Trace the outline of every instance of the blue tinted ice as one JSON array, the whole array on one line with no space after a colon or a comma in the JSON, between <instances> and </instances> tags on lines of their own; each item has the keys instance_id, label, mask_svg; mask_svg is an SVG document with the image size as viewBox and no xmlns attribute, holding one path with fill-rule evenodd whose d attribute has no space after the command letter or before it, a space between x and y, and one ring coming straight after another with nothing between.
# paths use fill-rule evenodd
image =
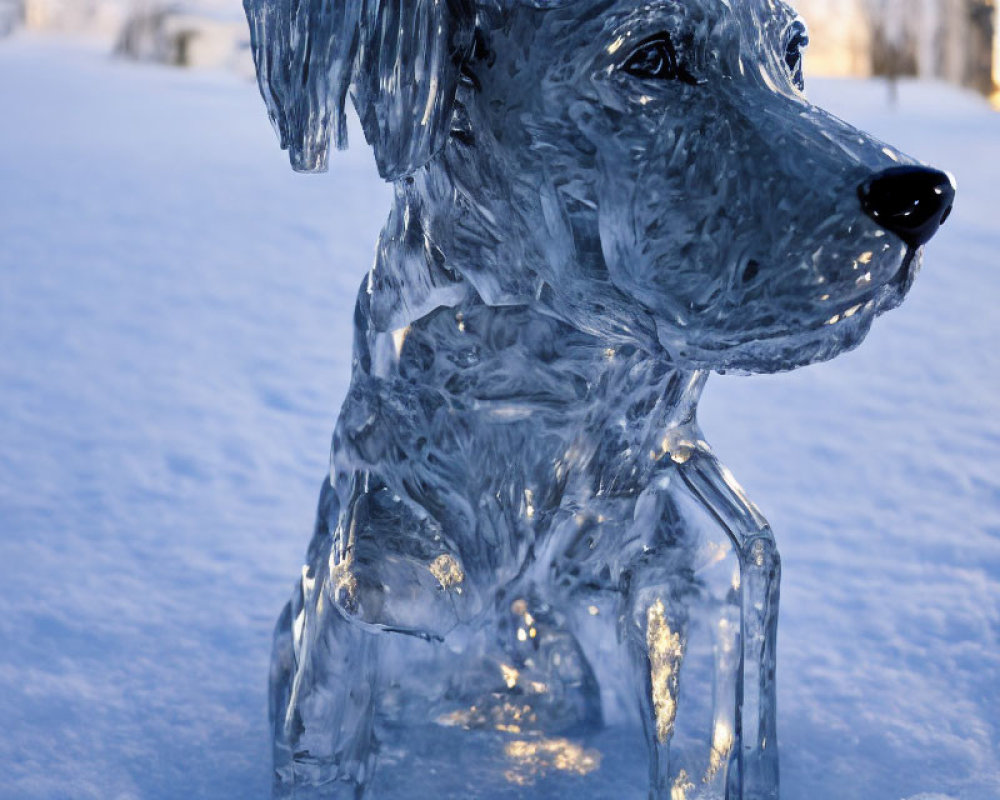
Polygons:
<instances>
[{"instance_id":1,"label":"blue tinted ice","mask_svg":"<svg viewBox=\"0 0 1000 800\"><path fill-rule=\"evenodd\" d=\"M474 3L457 0L246 0L262 92L295 169L323 169L330 144L344 146L346 98L351 96L383 177L395 183L395 202L358 295L352 383L334 434L331 473L321 492L317 525L297 587L277 626L271 681L276 796L401 798L777 798L774 658L780 562L769 526L709 448L696 422L696 404L709 371L781 371L834 356L860 343L876 315L899 304L918 270L920 249L952 206L952 182L809 104L802 91L803 25L786 5L770 1Z\"/></svg>"}]
</instances>

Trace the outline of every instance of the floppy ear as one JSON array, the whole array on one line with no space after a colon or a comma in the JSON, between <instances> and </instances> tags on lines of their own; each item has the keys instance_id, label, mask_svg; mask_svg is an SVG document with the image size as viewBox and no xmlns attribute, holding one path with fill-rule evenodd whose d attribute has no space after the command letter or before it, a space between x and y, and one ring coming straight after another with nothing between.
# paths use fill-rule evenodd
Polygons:
<instances>
[{"instance_id":1,"label":"floppy ear","mask_svg":"<svg viewBox=\"0 0 1000 800\"><path fill-rule=\"evenodd\" d=\"M294 169L309 172L326 170L330 139L341 149L347 146L345 107L347 93L351 92L368 142L373 146L380 174L387 180L395 180L427 163L447 142L462 62L472 46L475 17L474 0L244 0L261 93Z\"/></svg>"}]
</instances>

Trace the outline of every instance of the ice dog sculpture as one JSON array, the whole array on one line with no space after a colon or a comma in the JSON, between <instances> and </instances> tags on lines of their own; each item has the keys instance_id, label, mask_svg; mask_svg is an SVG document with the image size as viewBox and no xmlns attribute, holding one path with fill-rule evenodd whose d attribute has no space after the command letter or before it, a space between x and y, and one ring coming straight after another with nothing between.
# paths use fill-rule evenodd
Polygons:
<instances>
[{"instance_id":1,"label":"ice dog sculpture","mask_svg":"<svg viewBox=\"0 0 1000 800\"><path fill-rule=\"evenodd\" d=\"M298 586L277 625L271 679L276 797L393 798L777 798L774 657L780 565L771 530L703 440L694 415L708 371L772 372L830 358L860 343L875 316L897 305L911 286L922 246L949 214L955 191L948 175L924 167L810 105L803 95L804 26L784 3L768 0L479 0L245 0L262 94L296 170L323 170L330 141L345 147L344 105L350 94L383 177L395 186L395 203L358 296L352 382L333 439L331 476L323 483L315 531Z\"/></svg>"}]
</instances>

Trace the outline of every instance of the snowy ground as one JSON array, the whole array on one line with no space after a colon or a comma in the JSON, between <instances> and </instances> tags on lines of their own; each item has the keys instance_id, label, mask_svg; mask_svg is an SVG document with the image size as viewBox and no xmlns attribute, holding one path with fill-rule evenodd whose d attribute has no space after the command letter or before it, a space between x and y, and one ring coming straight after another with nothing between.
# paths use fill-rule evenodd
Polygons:
<instances>
[{"instance_id":1,"label":"snowy ground","mask_svg":"<svg viewBox=\"0 0 1000 800\"><path fill-rule=\"evenodd\" d=\"M0 624L0 799L265 798L269 776L264 691L271 625L290 588L308 537L330 433L348 375L352 302L388 201L362 146L338 157L328 177L295 177L278 151L254 87L235 78L113 62L92 46L22 37L0 43ZM861 350L835 362L783 377L712 379L701 416L709 437L774 523L785 560L779 666L783 793L787 800L1000 799L1000 332L1000 117L974 97L936 86L903 86L901 110L887 111L879 85L815 82L814 99L959 177L959 202L906 306L881 321Z\"/></svg>"}]
</instances>

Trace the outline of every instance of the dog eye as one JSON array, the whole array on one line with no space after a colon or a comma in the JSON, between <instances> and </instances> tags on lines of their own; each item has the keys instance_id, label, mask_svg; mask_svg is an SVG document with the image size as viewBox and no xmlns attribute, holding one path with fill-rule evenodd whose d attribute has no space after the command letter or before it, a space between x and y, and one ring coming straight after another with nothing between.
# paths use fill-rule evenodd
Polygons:
<instances>
[{"instance_id":1,"label":"dog eye","mask_svg":"<svg viewBox=\"0 0 1000 800\"><path fill-rule=\"evenodd\" d=\"M631 54L621 68L625 72L640 79L663 80L687 79L687 72L679 65L677 53L667 33L660 33L641 42Z\"/></svg>"},{"instance_id":2,"label":"dog eye","mask_svg":"<svg viewBox=\"0 0 1000 800\"><path fill-rule=\"evenodd\" d=\"M809 39L805 27L800 21L793 25L786 47L784 59L793 82L800 91L804 91L805 85L803 70L803 52L809 43Z\"/></svg>"}]
</instances>

